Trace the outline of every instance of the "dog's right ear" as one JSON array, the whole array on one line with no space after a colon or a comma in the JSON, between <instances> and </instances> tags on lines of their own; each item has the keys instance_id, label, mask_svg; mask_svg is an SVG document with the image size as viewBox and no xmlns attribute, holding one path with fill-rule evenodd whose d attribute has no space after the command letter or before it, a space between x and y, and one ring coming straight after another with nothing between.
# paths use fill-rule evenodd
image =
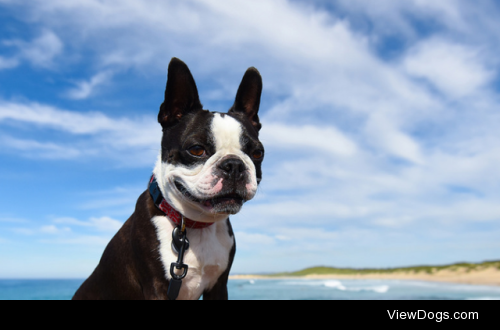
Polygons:
<instances>
[{"instance_id":1,"label":"dog's right ear","mask_svg":"<svg viewBox=\"0 0 500 330\"><path fill-rule=\"evenodd\" d=\"M189 69L186 64L177 58L173 57L169 65L167 82L164 101L161 106L158 117L158 121L164 128L172 125L178 122L184 114L194 110L202 110L202 105L199 99L198 91L193 77Z\"/></svg>"},{"instance_id":2,"label":"dog's right ear","mask_svg":"<svg viewBox=\"0 0 500 330\"><path fill-rule=\"evenodd\" d=\"M260 104L262 89L262 78L257 68L251 67L246 72L239 86L236 97L235 102L229 111L229 113L240 113L247 117L257 132L260 130L261 126L258 115Z\"/></svg>"}]
</instances>

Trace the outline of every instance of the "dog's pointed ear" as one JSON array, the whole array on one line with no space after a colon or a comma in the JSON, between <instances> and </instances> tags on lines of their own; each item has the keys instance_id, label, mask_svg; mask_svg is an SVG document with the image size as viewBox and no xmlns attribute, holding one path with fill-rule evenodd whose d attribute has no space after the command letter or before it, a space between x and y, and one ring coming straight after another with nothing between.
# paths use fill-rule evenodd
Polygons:
<instances>
[{"instance_id":1,"label":"dog's pointed ear","mask_svg":"<svg viewBox=\"0 0 500 330\"><path fill-rule=\"evenodd\" d=\"M199 99L198 91L193 77L187 65L182 61L176 58L172 58L168 68L168 75L165 93L165 98L160 108L158 117L158 121L163 127L167 127L179 121L182 116L190 111L202 109L202 105Z\"/></svg>"},{"instance_id":2,"label":"dog's pointed ear","mask_svg":"<svg viewBox=\"0 0 500 330\"><path fill-rule=\"evenodd\" d=\"M261 127L258 115L262 90L262 78L257 68L251 67L246 72L242 80L238 89L235 102L229 111L231 113L243 113L250 121L258 133Z\"/></svg>"}]
</instances>

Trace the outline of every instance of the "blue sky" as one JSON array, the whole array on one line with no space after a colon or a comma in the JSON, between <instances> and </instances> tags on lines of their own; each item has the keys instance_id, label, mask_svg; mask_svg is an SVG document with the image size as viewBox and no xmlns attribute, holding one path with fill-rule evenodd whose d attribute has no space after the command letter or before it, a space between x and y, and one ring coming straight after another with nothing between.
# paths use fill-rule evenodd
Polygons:
<instances>
[{"instance_id":1,"label":"blue sky","mask_svg":"<svg viewBox=\"0 0 500 330\"><path fill-rule=\"evenodd\" d=\"M500 154L499 5L493 1L429 0L332 1L240 0L135 1L59 0L42 1L0 0L0 248L0 278L85 278L94 269L107 242L134 210L136 199L145 188L160 148L161 128L155 121L164 91L168 63L174 55L188 64L198 85L203 105L213 111L228 111L246 68L256 66L263 76L264 88L260 115L263 126L260 136L267 150L259 194L231 219L237 237L237 253L232 273L290 271L317 265L348 267L386 267L500 259Z\"/></svg>"}]
</instances>

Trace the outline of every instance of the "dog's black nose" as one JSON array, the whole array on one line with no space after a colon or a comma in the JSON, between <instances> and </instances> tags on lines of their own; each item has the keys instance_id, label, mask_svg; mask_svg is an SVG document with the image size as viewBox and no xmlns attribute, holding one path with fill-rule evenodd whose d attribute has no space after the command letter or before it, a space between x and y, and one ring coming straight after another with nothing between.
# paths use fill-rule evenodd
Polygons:
<instances>
[{"instance_id":1,"label":"dog's black nose","mask_svg":"<svg viewBox=\"0 0 500 330\"><path fill-rule=\"evenodd\" d=\"M239 180L243 178L246 167L242 160L238 158L231 158L224 160L221 164L217 165L227 179L232 179Z\"/></svg>"}]
</instances>

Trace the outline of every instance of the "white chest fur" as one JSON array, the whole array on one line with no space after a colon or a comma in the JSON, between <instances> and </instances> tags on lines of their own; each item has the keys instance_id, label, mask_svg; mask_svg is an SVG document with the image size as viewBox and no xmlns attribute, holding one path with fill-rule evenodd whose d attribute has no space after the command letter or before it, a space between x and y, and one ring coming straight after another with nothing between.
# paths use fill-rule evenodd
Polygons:
<instances>
[{"instance_id":1,"label":"white chest fur","mask_svg":"<svg viewBox=\"0 0 500 330\"><path fill-rule=\"evenodd\" d=\"M204 291L212 288L215 284L220 276L228 267L229 257L230 251L234 244L234 238L229 235L228 227L226 221L220 221L207 228L199 229L188 229L187 236L190 243L189 249L184 256L184 263L189 266L187 277L183 281L178 300L197 299L202 295ZM170 264L177 261L177 255L172 250L171 245L174 226L165 216L156 216L151 219L156 228L159 244L159 250L165 273L167 279L171 280L170 269Z\"/></svg>"}]
</instances>

